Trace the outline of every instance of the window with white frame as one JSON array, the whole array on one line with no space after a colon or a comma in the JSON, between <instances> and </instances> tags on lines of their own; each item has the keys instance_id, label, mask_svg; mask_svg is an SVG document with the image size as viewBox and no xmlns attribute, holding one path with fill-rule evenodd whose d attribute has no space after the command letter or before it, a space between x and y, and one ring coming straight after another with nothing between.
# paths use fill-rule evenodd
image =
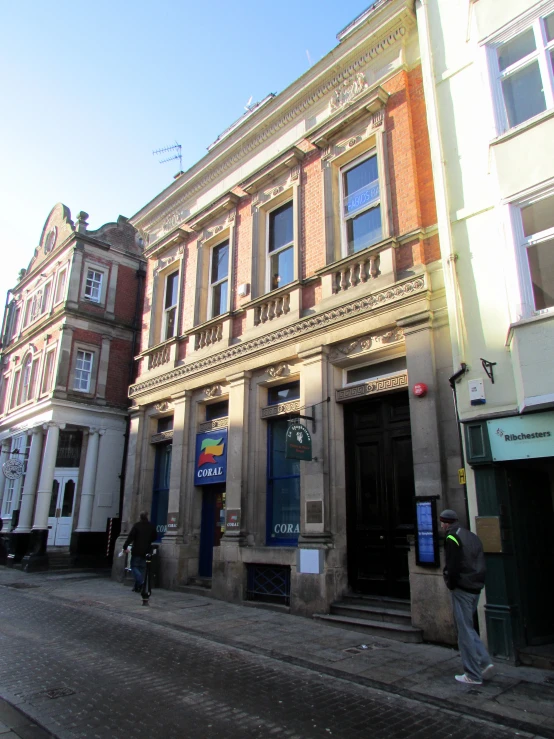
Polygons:
<instances>
[{"instance_id":1,"label":"window with white frame","mask_svg":"<svg viewBox=\"0 0 554 739\"><path fill-rule=\"evenodd\" d=\"M290 283L294 280L294 219L293 202L292 200L268 213L268 264L267 273L269 281L268 291L274 290Z\"/></svg>"},{"instance_id":2,"label":"window with white frame","mask_svg":"<svg viewBox=\"0 0 554 739\"><path fill-rule=\"evenodd\" d=\"M65 289L67 274L67 268L62 269L57 276L56 288L54 298L54 304L57 304L63 300L65 293Z\"/></svg>"},{"instance_id":3,"label":"window with white frame","mask_svg":"<svg viewBox=\"0 0 554 739\"><path fill-rule=\"evenodd\" d=\"M178 280L179 272L177 271L168 275L165 280L164 301L164 308L162 332L162 342L175 336L177 325Z\"/></svg>"},{"instance_id":4,"label":"window with white frame","mask_svg":"<svg viewBox=\"0 0 554 739\"><path fill-rule=\"evenodd\" d=\"M493 46L491 52L491 62L498 78L499 91L503 105L502 117L504 117L503 128L511 128L537 115L546 110L554 107L554 12L542 17L539 17L524 30L511 38Z\"/></svg>"},{"instance_id":5,"label":"window with white frame","mask_svg":"<svg viewBox=\"0 0 554 739\"><path fill-rule=\"evenodd\" d=\"M103 273L88 267L86 278L84 297L89 301L101 303Z\"/></svg>"},{"instance_id":6,"label":"window with white frame","mask_svg":"<svg viewBox=\"0 0 554 739\"><path fill-rule=\"evenodd\" d=\"M32 363L32 357L30 354L25 360L21 375L18 404L24 403L30 398L29 391L31 385Z\"/></svg>"},{"instance_id":7,"label":"window with white frame","mask_svg":"<svg viewBox=\"0 0 554 739\"><path fill-rule=\"evenodd\" d=\"M523 240L523 246L526 252L526 265L529 279L528 283L535 311L543 310L554 306L554 193L520 207L520 211Z\"/></svg>"},{"instance_id":8,"label":"window with white frame","mask_svg":"<svg viewBox=\"0 0 554 739\"><path fill-rule=\"evenodd\" d=\"M341 170L341 187L342 201L341 205L343 236L343 252L345 256L353 254L362 250L381 240L383 236L381 213L381 201L377 153L375 152L347 164Z\"/></svg>"},{"instance_id":9,"label":"window with white frame","mask_svg":"<svg viewBox=\"0 0 554 739\"><path fill-rule=\"evenodd\" d=\"M211 254L210 271L210 319L218 316L228 311L228 286L229 264L229 241L227 240L212 248Z\"/></svg>"},{"instance_id":10,"label":"window with white frame","mask_svg":"<svg viewBox=\"0 0 554 739\"><path fill-rule=\"evenodd\" d=\"M49 310L50 306L50 301L52 289L52 282L50 281L45 284L43 292L42 299L41 313L45 313Z\"/></svg>"},{"instance_id":11,"label":"window with white frame","mask_svg":"<svg viewBox=\"0 0 554 739\"><path fill-rule=\"evenodd\" d=\"M52 389L53 382L54 366L55 354L55 350L49 350L46 354L44 365L42 383L42 393L46 393Z\"/></svg>"},{"instance_id":12,"label":"window with white frame","mask_svg":"<svg viewBox=\"0 0 554 739\"><path fill-rule=\"evenodd\" d=\"M10 399L9 408L11 409L15 407L17 399L17 396L21 371L17 370L14 375L12 382L11 392Z\"/></svg>"},{"instance_id":13,"label":"window with white frame","mask_svg":"<svg viewBox=\"0 0 554 739\"><path fill-rule=\"evenodd\" d=\"M82 350L78 350L76 356L75 371L73 389L80 392L88 393L90 389L94 355L92 352Z\"/></svg>"}]
</instances>

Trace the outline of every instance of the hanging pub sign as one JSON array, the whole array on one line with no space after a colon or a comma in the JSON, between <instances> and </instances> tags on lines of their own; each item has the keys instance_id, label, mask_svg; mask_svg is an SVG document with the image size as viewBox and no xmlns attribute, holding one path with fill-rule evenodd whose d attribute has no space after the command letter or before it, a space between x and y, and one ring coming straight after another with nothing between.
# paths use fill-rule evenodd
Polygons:
<instances>
[{"instance_id":1,"label":"hanging pub sign","mask_svg":"<svg viewBox=\"0 0 554 739\"><path fill-rule=\"evenodd\" d=\"M291 423L287 429L285 443L285 458L308 461L312 461L312 441L311 436L307 428L299 423Z\"/></svg>"},{"instance_id":2,"label":"hanging pub sign","mask_svg":"<svg viewBox=\"0 0 554 739\"><path fill-rule=\"evenodd\" d=\"M222 430L205 432L197 434L196 439L195 470L195 485L202 485L226 482L227 446L227 429Z\"/></svg>"}]
</instances>

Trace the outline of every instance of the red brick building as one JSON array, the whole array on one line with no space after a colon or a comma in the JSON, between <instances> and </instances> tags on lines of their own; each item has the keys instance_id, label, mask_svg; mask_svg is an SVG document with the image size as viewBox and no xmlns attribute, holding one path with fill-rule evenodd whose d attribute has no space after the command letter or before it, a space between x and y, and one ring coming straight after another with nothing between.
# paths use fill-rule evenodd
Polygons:
<instances>
[{"instance_id":1,"label":"red brick building","mask_svg":"<svg viewBox=\"0 0 554 739\"><path fill-rule=\"evenodd\" d=\"M348 591L411 602L414 627L407 627L408 638L449 639L446 626L426 617L420 594L440 582L437 568L418 567L408 541L415 533L415 496L455 506L463 500L457 480L458 448L451 398L436 378L453 374L416 26L411 1L391 0L372 7L339 34L336 48L284 91L257 104L215 141L208 154L130 220L143 236L148 261L138 377L130 389L133 406L122 525L125 533L143 506L151 510L161 538L161 579L170 588L194 582L209 586L219 598L277 601L300 613L324 612ZM311 439L310 459L291 459L291 435ZM419 382L427 387L426 397L416 397L409 388Z\"/></svg>"},{"instance_id":2,"label":"red brick building","mask_svg":"<svg viewBox=\"0 0 554 739\"><path fill-rule=\"evenodd\" d=\"M133 377L133 359L138 337L137 311L142 297L144 270L141 243L135 230L123 216L93 232L87 228L87 213L79 212L75 225L67 207L59 203L52 209L27 270L22 270L17 286L10 291L3 323L0 423L1 452L5 473L0 479L0 512L9 540L9 565L21 563L26 570L47 568L54 554L78 562L107 561L107 521L119 517L121 476L127 424L127 388Z\"/></svg>"}]
</instances>

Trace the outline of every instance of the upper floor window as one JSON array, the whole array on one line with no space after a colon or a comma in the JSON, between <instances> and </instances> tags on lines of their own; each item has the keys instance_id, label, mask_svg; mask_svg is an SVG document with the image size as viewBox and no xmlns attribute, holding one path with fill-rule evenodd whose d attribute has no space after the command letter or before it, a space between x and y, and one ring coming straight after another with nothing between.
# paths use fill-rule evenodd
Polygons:
<instances>
[{"instance_id":1,"label":"upper floor window","mask_svg":"<svg viewBox=\"0 0 554 739\"><path fill-rule=\"evenodd\" d=\"M67 273L67 269L65 267L58 275L57 280L54 298L54 304L57 304L63 300L65 293L65 289Z\"/></svg>"},{"instance_id":2,"label":"upper floor window","mask_svg":"<svg viewBox=\"0 0 554 739\"><path fill-rule=\"evenodd\" d=\"M31 397L30 392L31 383L32 365L32 356L28 356L25 361L22 372L21 379L21 384L19 394L19 404L24 403Z\"/></svg>"},{"instance_id":3,"label":"upper floor window","mask_svg":"<svg viewBox=\"0 0 554 739\"><path fill-rule=\"evenodd\" d=\"M44 365L42 383L42 393L46 393L52 389L54 370L55 350L49 350L46 354Z\"/></svg>"},{"instance_id":4,"label":"upper floor window","mask_svg":"<svg viewBox=\"0 0 554 739\"><path fill-rule=\"evenodd\" d=\"M103 273L90 268L87 271L86 281L84 295L85 298L93 302L101 303Z\"/></svg>"},{"instance_id":5,"label":"upper floor window","mask_svg":"<svg viewBox=\"0 0 554 739\"><path fill-rule=\"evenodd\" d=\"M294 245L293 202L288 202L269 213L268 246L268 267L267 272L269 279L269 291L273 290L288 284L294 280Z\"/></svg>"},{"instance_id":6,"label":"upper floor window","mask_svg":"<svg viewBox=\"0 0 554 739\"><path fill-rule=\"evenodd\" d=\"M523 233L523 245L526 250L528 268L535 310L543 310L554 306L554 194L520 208Z\"/></svg>"},{"instance_id":7,"label":"upper floor window","mask_svg":"<svg viewBox=\"0 0 554 739\"><path fill-rule=\"evenodd\" d=\"M510 39L494 47L494 59L504 108L503 113L505 117L504 127L511 128L554 106L554 12L545 17L538 18L524 31Z\"/></svg>"},{"instance_id":8,"label":"upper floor window","mask_svg":"<svg viewBox=\"0 0 554 739\"><path fill-rule=\"evenodd\" d=\"M93 362L93 353L88 351L78 350L77 352L76 359L74 381L73 389L82 392L88 393L90 390Z\"/></svg>"},{"instance_id":9,"label":"upper floor window","mask_svg":"<svg viewBox=\"0 0 554 739\"><path fill-rule=\"evenodd\" d=\"M50 306L50 302L52 287L52 282L50 281L45 284L43 293L42 298L41 313L44 313L48 311Z\"/></svg>"},{"instance_id":10,"label":"upper floor window","mask_svg":"<svg viewBox=\"0 0 554 739\"><path fill-rule=\"evenodd\" d=\"M214 403L206 405L205 411L206 417L206 421L210 421L218 419L227 417L229 412L229 405L228 400L225 400Z\"/></svg>"},{"instance_id":11,"label":"upper floor window","mask_svg":"<svg viewBox=\"0 0 554 739\"><path fill-rule=\"evenodd\" d=\"M210 277L210 317L213 318L228 311L228 286L229 264L229 242L228 240L213 247L211 254Z\"/></svg>"},{"instance_id":12,"label":"upper floor window","mask_svg":"<svg viewBox=\"0 0 554 739\"><path fill-rule=\"evenodd\" d=\"M350 255L368 247L382 239L381 201L378 169L377 154L375 153L361 160L357 159L341 169L342 199L343 240L345 255Z\"/></svg>"},{"instance_id":13,"label":"upper floor window","mask_svg":"<svg viewBox=\"0 0 554 739\"><path fill-rule=\"evenodd\" d=\"M168 275L165 282L164 309L162 340L166 340L172 338L176 333L177 302L178 300L178 278L179 272L177 271Z\"/></svg>"}]
</instances>

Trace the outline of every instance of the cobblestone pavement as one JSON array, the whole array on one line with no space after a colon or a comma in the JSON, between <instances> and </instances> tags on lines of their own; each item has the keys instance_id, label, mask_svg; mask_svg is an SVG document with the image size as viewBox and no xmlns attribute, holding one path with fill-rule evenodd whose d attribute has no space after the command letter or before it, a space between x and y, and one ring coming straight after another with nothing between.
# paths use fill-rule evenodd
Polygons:
<instances>
[{"instance_id":1,"label":"cobblestone pavement","mask_svg":"<svg viewBox=\"0 0 554 739\"><path fill-rule=\"evenodd\" d=\"M169 625L142 619L93 602L67 602L48 595L47 591L22 585L0 588L0 694L61 739L72 737L149 738L185 737L189 739L251 737L286 737L290 739L309 739L318 737L430 739L434 737L489 738L532 736L395 695L300 667L175 629Z\"/></svg>"}]
</instances>

